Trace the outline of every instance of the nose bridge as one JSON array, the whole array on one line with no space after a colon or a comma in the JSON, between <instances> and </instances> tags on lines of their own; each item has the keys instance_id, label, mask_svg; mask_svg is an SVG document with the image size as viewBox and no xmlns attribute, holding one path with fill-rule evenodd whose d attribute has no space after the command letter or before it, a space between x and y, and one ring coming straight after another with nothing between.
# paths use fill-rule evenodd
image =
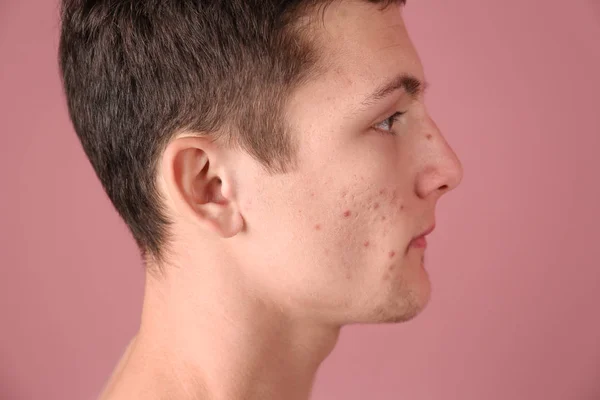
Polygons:
<instances>
[{"instance_id":1,"label":"nose bridge","mask_svg":"<svg viewBox=\"0 0 600 400\"><path fill-rule=\"evenodd\" d=\"M426 136L429 148L430 157L426 158L425 163L422 167L421 173L417 183L417 189L420 197L426 197L434 191L440 195L456 188L462 180L463 174L463 167L457 155L447 142L434 120L428 116L427 121Z\"/></svg>"}]
</instances>

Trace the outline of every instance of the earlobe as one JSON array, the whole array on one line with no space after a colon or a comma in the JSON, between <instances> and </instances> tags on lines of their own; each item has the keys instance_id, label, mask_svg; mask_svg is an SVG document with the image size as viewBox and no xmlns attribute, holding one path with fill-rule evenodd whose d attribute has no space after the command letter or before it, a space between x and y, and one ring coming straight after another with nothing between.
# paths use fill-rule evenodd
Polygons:
<instances>
[{"instance_id":1,"label":"earlobe","mask_svg":"<svg viewBox=\"0 0 600 400\"><path fill-rule=\"evenodd\" d=\"M234 236L241 232L244 224L242 216L239 211L236 203L233 199L225 197L221 192L222 185L215 185L209 184L206 189L193 203L189 202L195 210L191 217L197 221L198 225L211 231L221 237L225 238L229 238ZM214 189L218 190L218 193L211 191ZM202 197L206 201L199 201Z\"/></svg>"},{"instance_id":2,"label":"earlobe","mask_svg":"<svg viewBox=\"0 0 600 400\"><path fill-rule=\"evenodd\" d=\"M190 223L205 231L223 238L233 237L243 229L243 219L235 199L235 192L232 179L228 172L224 157L221 149L204 137L186 137L173 140L166 149L163 158L163 177L177 215L181 218L181 223Z\"/></svg>"},{"instance_id":3,"label":"earlobe","mask_svg":"<svg viewBox=\"0 0 600 400\"><path fill-rule=\"evenodd\" d=\"M212 232L223 238L231 238L243 230L243 218L236 208L229 202L225 204L208 203L197 205L193 217L199 226Z\"/></svg>"}]
</instances>

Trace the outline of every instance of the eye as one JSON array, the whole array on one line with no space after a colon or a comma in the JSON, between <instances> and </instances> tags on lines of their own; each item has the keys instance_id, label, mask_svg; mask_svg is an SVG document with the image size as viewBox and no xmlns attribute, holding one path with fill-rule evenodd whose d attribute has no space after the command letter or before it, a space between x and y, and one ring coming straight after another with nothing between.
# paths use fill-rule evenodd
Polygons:
<instances>
[{"instance_id":1,"label":"eye","mask_svg":"<svg viewBox=\"0 0 600 400\"><path fill-rule=\"evenodd\" d=\"M396 112L396 113L382 121L378 124L374 126L375 129L382 132L386 133L393 134L392 128L395 122L397 122L399 118L403 116L406 112Z\"/></svg>"}]
</instances>

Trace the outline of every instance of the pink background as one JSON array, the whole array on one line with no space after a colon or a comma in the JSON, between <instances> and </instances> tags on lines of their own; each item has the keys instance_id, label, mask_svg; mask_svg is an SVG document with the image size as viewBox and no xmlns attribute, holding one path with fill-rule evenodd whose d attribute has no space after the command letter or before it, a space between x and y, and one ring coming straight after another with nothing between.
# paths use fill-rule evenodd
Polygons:
<instances>
[{"instance_id":1,"label":"pink background","mask_svg":"<svg viewBox=\"0 0 600 400\"><path fill-rule=\"evenodd\" d=\"M345 327L339 345L320 370L313 399L391 399L531 400L600 399L600 161L600 2L588 0L522 0L511 2L484 0L409 0L406 18L432 84L428 102L433 115L465 165L463 186L442 200L438 209L438 228L432 237L427 260L434 287L432 302L418 319L403 325ZM0 269L0 399L74 400L95 398L137 325L142 293L142 268L132 238L110 205L81 150L67 116L57 70L57 1L0 0Z\"/></svg>"}]
</instances>

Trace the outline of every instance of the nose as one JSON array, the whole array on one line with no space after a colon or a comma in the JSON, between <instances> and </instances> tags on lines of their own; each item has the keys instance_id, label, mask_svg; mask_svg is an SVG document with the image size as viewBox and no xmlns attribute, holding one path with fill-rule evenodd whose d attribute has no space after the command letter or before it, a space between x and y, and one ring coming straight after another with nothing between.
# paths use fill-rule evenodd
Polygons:
<instances>
[{"instance_id":1,"label":"nose","mask_svg":"<svg viewBox=\"0 0 600 400\"><path fill-rule=\"evenodd\" d=\"M425 158L423 167L420 172L416 182L416 190L419 197L426 198L433 195L437 198L454 189L459 185L463 177L463 166L457 155L449 145L441 133L433 120L429 119L430 125L426 132L430 134L431 139L428 140L430 148L427 152L430 156Z\"/></svg>"}]
</instances>

